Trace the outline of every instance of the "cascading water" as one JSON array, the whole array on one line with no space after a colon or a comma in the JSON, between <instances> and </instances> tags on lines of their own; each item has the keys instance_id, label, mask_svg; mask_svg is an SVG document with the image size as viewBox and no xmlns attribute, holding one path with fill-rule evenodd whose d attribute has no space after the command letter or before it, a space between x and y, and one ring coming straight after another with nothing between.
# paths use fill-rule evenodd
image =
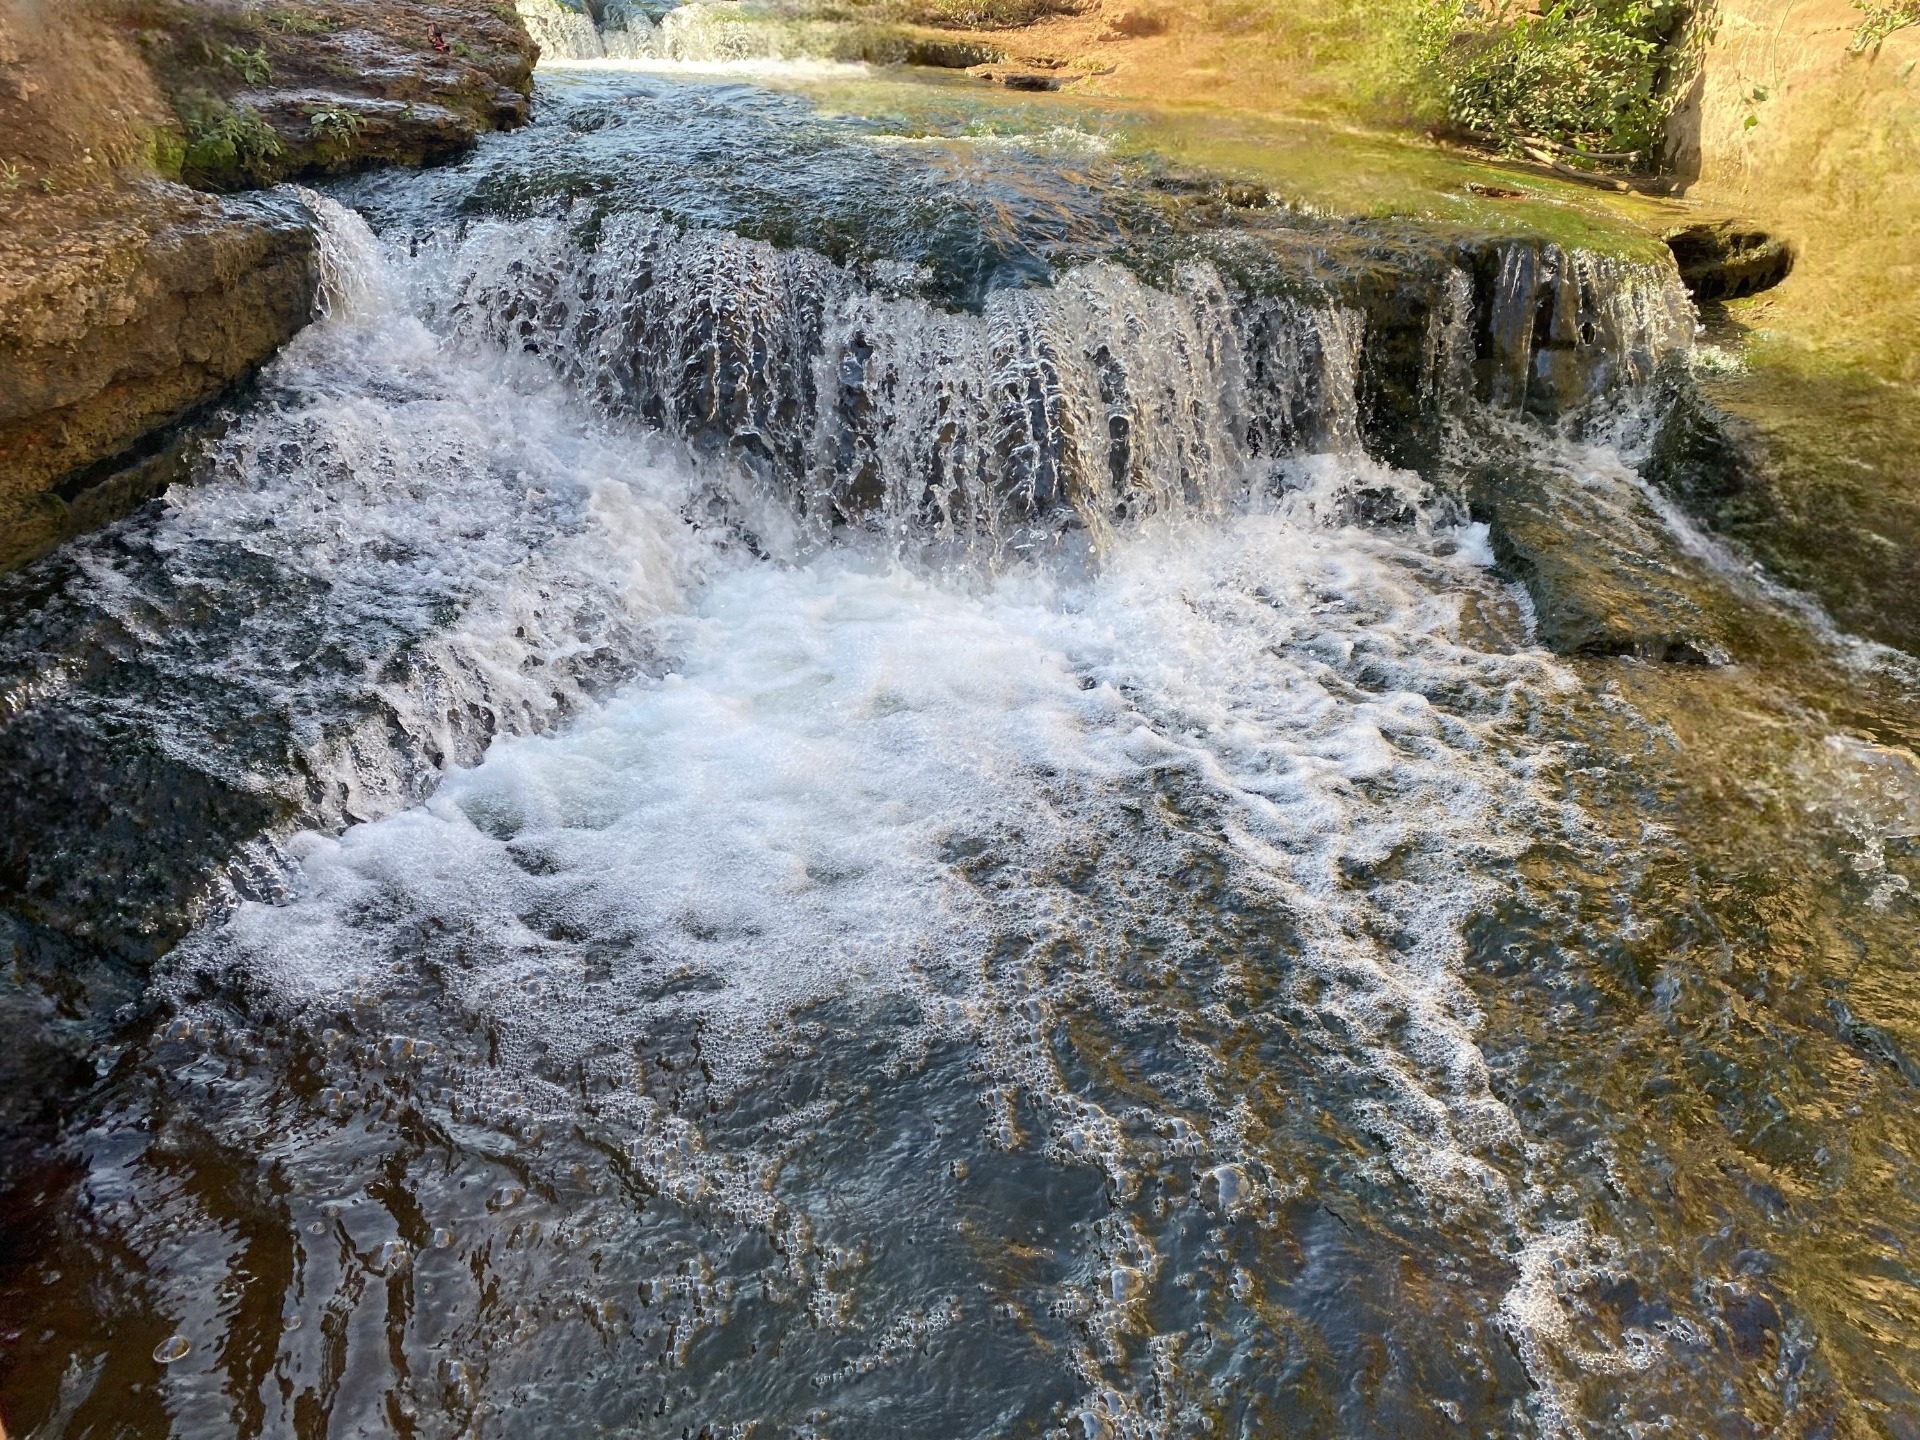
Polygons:
<instances>
[{"instance_id":1,"label":"cascading water","mask_svg":"<svg viewBox=\"0 0 1920 1440\"><path fill-rule=\"evenodd\" d=\"M1551 618L1494 564L1535 512L1587 517L1654 566L1659 518L1619 457L1556 435L1648 390L1679 338L1671 288L1587 254L1442 239L1398 310L1360 284L1258 285L1227 242L1152 266L1073 252L1042 286L1006 283L1006 243L959 251L992 284L943 286L936 257L821 254L686 221L651 193L629 207L567 197L534 218L423 210L376 243L356 214L321 196L326 309L209 444L198 485L52 558L4 591L0 752L44 777L3 868L18 973L159 961L137 1004L95 981L97 1086L18 1161L54 1234L0 1270L7 1310L28 1313L0 1389L34 1433L1081 1436L1804 1433L1912 1398L1910 1366L1859 1358L1775 1223L1825 1174L1772 1090L1663 1111L1689 1063L1732 1074L1791 1046L1810 1110L1898 1087L1903 1030L1746 972L1729 941L1745 912L1690 865L1660 758L1692 734L1639 713L1674 668L1627 661L1603 680L1534 643ZM1844 838L1831 943L1878 956L1911 915L1894 834L1920 809L1902 751L1779 721L1780 776ZM1904 1111L1882 1107L1887 1133L1855 1142L1891 1175L1846 1233L1905 1222ZM1446 431L1424 475L1368 455L1387 417L1416 414ZM118 830L105 796L167 795ZM1720 723L1789 703L1755 690ZM1493 492L1509 519L1496 534L1471 511ZM1836 842L1811 828L1783 869Z\"/></svg>"},{"instance_id":2,"label":"cascading water","mask_svg":"<svg viewBox=\"0 0 1920 1440\"><path fill-rule=\"evenodd\" d=\"M1171 292L1153 289L1113 264L1080 267L1050 290L1000 290L988 295L982 315L942 312L917 297L884 298L817 256L723 235L687 233L650 216L604 224L590 253L573 244L564 226L482 225L440 258L450 278L436 305L455 332L545 355L575 390L613 412L636 416L745 465L811 515L877 520L901 538L924 531L1007 538L1056 527L1064 516L1102 536L1118 521L1153 513L1219 514L1245 493L1256 466L1309 447L1351 447L1358 438L1355 390L1363 317L1276 300L1235 303L1208 265L1182 268Z\"/></svg>"}]
</instances>

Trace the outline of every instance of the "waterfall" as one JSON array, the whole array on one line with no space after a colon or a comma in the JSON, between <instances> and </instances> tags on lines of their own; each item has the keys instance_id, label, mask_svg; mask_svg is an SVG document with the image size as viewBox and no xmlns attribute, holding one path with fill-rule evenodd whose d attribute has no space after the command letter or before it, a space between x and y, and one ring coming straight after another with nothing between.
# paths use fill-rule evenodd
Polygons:
<instances>
[{"instance_id":1,"label":"waterfall","mask_svg":"<svg viewBox=\"0 0 1920 1440\"><path fill-rule=\"evenodd\" d=\"M1706 1337L1727 1313L1724 1256L1767 1244L1768 1195L1700 1257L1638 1207L1670 1179L1517 1068L1512 1015L1551 983L1538 1049L1623 1017L1622 1095L1700 1051L1691 1011L1666 1042L1645 1017L1730 962L1718 936L1697 968L1618 872L1692 857L1630 807L1615 843L1575 782L1659 785L1671 735L1609 749L1582 672L1541 646L1556 615L1510 583L1483 491L1569 566L1603 555L1615 610L1637 564L1687 597L1623 465L1581 437L1655 389L1693 324L1669 270L1529 240L1273 221L968 289L849 245L845 262L609 202L503 219L477 204L375 237L357 214L318 194L322 312L206 441L198 481L1 592L0 767L43 775L13 904L35 924L121 954L155 955L157 1025L116 1010L117 1060L73 1129L57 1280L40 1408L84 1391L107 1316L179 1433L418 1432L955 1434L1612 1433L1625 1413L1698 1434L1780 1373ZM1850 833L1914 829L1910 756L1836 736L1820 754ZM555 46L685 30L606 7L550 15ZM1619 913L1659 953L1586 971L1567 957ZM1623 665L1598 710L1637 726ZM570 165L579 131L534 128ZM1773 1031L1737 1058L1771 1075ZM226 867L217 905L183 892Z\"/></svg>"},{"instance_id":2,"label":"waterfall","mask_svg":"<svg viewBox=\"0 0 1920 1440\"><path fill-rule=\"evenodd\" d=\"M1175 510L1219 514L1264 466L1303 449L1349 446L1357 439L1356 386L1364 319L1351 311L1284 300L1235 301L1210 265L1186 265L1160 290L1111 263L1079 267L1050 288L993 291L980 314L945 312L914 296L888 298L820 257L635 216L607 221L588 250L561 224L476 226L450 245L433 303L442 322L459 333L541 355L582 396L729 455L784 492L813 520L925 527L959 540L1027 541L1073 522L1100 536L1126 518Z\"/></svg>"},{"instance_id":3,"label":"waterfall","mask_svg":"<svg viewBox=\"0 0 1920 1440\"><path fill-rule=\"evenodd\" d=\"M518 12L541 50L543 64L605 60L729 65L759 61L856 60L903 60L913 51L910 43L880 28L827 19L811 19L755 14L738 5L697 0L670 9L656 21L625 0L575 6L566 0L516 0Z\"/></svg>"},{"instance_id":4,"label":"waterfall","mask_svg":"<svg viewBox=\"0 0 1920 1440\"><path fill-rule=\"evenodd\" d=\"M1283 461L1308 451L1357 450L1390 430L1402 442L1473 408L1577 419L1645 387L1691 337L1691 311L1669 275L1596 256L1523 243L1458 255L1390 309L1326 285L1318 296L1250 293L1202 257L1179 265L1156 287L1116 263L1082 264L1047 287L990 291L979 313L942 310L886 274L863 276L814 254L631 214L602 221L588 245L575 221L483 222L439 239L441 280L425 297L436 323L468 338L533 353L606 412L640 419L744 466L792 502L815 529L852 522L989 548L1027 548L1078 527L1099 543L1127 519L1174 510L1213 515L1273 478ZM1413 346L1386 332L1410 314L1424 327Z\"/></svg>"}]
</instances>

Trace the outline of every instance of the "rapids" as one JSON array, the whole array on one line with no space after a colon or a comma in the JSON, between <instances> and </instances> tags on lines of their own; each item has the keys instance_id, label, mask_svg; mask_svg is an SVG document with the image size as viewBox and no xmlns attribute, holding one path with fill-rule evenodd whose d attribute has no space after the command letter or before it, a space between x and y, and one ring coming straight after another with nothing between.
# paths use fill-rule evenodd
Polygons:
<instances>
[{"instance_id":1,"label":"rapids","mask_svg":"<svg viewBox=\"0 0 1920 1440\"><path fill-rule=\"evenodd\" d=\"M543 80L543 122L433 176L363 178L305 198L325 227L326 309L204 439L197 483L0 583L0 750L8 766L5 932L0 1412L23 1435L1336 1436L1919 1434L1919 1013L1911 998L1920 788L1913 661L1849 638L1703 534L1642 478L1667 386L1684 383L1685 313L1670 274L1525 238L1346 229L1263 205L1147 204L1157 173L1047 109L1024 132L903 137L731 76L606 71ZM1538 570L1521 574L1488 474L1634 551L1609 584L1713 627L1684 663L1550 650Z\"/></svg>"}]
</instances>

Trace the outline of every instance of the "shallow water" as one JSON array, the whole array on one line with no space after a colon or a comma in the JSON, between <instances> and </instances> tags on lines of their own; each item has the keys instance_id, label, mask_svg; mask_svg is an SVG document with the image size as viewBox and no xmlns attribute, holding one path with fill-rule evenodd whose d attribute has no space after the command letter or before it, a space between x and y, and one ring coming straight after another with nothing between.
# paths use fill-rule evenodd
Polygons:
<instances>
[{"instance_id":1,"label":"shallow water","mask_svg":"<svg viewBox=\"0 0 1920 1440\"><path fill-rule=\"evenodd\" d=\"M1369 457L1359 418L1369 337L1325 297L1265 294L1229 269L1158 271L1127 244L1149 167L1100 170L1043 115L987 174L893 144L680 154L703 127L582 149L564 124L493 142L459 170L347 186L386 238L327 201L331 314L292 344L206 453L200 483L4 582L0 743L19 775L6 867L8 1090L0 1407L21 1434L1258 1435L1920 1434L1913 944L1920 796L1913 661L1856 641L1706 539L1634 476L1635 424L1606 449L1509 416L1491 423L1443 325L1421 374L1453 389L1450 449L1421 475ZM1719 627L1714 665L1555 657L1464 495L1461 472L1522 460L1608 515L1665 527L1649 567ZM595 77L592 104L712 117L765 139L815 124L793 95L660 75ZM828 176L804 225L865 216L844 248L751 225L812 164ZM847 371L849 313L904 358ZM710 160L721 169L700 214L671 199ZM889 186L923 198L893 230L872 218ZM1214 235L1241 222L1181 214L1164 233ZM1623 361L1619 416L1653 389ZM512 177L575 175L537 198Z\"/></svg>"}]
</instances>

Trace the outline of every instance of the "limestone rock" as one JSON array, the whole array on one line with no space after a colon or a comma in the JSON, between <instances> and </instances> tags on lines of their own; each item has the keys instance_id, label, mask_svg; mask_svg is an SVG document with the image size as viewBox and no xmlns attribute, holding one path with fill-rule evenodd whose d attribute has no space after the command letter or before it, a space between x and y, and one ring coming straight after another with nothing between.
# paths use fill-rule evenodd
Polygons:
<instances>
[{"instance_id":1,"label":"limestone rock","mask_svg":"<svg viewBox=\"0 0 1920 1440\"><path fill-rule=\"evenodd\" d=\"M273 197L215 198L161 181L115 193L24 202L0 240L0 514L0 568L16 563L62 539L73 529L69 500L83 488L85 470L213 398L265 360L310 317L317 278L311 217L298 205Z\"/></svg>"},{"instance_id":2,"label":"limestone rock","mask_svg":"<svg viewBox=\"0 0 1920 1440\"><path fill-rule=\"evenodd\" d=\"M511 7L470 0L418 5L385 0L304 0L300 3L248 4L235 0L108 0L107 20L130 40L150 66L176 117L173 156L184 179L203 188L229 190L386 163L415 164L460 154L486 131L517 126L528 118L532 66L539 52Z\"/></svg>"},{"instance_id":3,"label":"limestone rock","mask_svg":"<svg viewBox=\"0 0 1920 1440\"><path fill-rule=\"evenodd\" d=\"M482 132L526 120L535 48L509 6L464 0L419 5L390 0L0 0L0 570L125 510L168 482L168 431L267 360L310 317L317 281L313 216L285 197L205 195L384 163L416 165L463 153Z\"/></svg>"}]
</instances>

